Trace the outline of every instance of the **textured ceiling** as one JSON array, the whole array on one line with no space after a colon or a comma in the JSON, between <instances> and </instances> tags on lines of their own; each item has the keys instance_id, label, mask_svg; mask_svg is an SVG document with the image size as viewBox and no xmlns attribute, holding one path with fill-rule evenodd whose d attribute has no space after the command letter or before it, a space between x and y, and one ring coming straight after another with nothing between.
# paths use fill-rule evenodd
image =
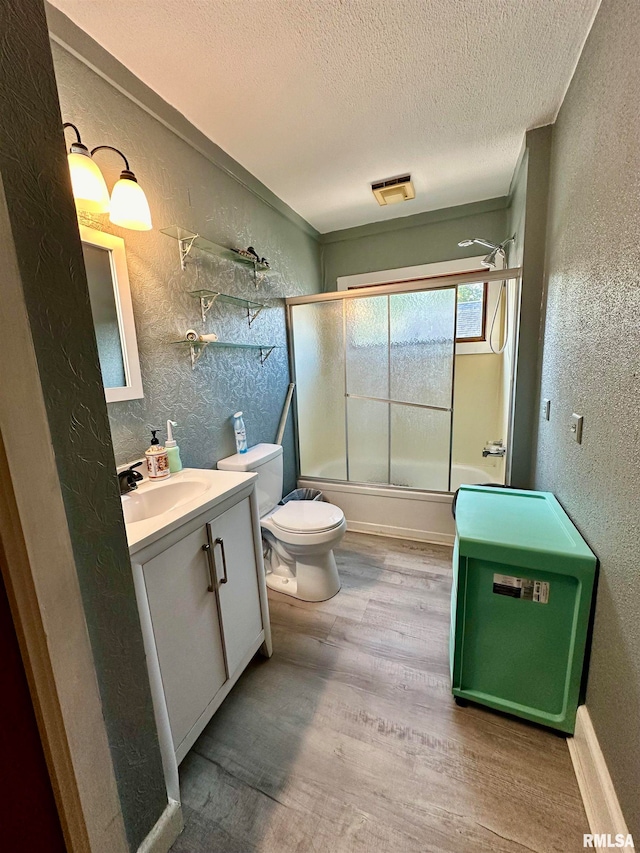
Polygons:
<instances>
[{"instance_id":1,"label":"textured ceiling","mask_svg":"<svg viewBox=\"0 0 640 853\"><path fill-rule=\"evenodd\" d=\"M526 129L554 121L600 0L224 0L52 0L54 4L141 79L320 231L323 232L506 194ZM369 188L370 182L410 171L418 196L411 202L379 208Z\"/></svg>"}]
</instances>

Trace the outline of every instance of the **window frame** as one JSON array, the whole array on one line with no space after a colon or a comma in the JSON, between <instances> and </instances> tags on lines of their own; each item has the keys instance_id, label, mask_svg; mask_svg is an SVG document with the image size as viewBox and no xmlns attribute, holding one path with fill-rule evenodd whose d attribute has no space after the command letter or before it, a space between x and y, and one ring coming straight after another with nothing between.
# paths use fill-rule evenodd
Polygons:
<instances>
[{"instance_id":1,"label":"window frame","mask_svg":"<svg viewBox=\"0 0 640 853\"><path fill-rule=\"evenodd\" d=\"M488 281L483 281L482 313L481 327L482 333L480 336L468 337L460 337L456 334L455 344L476 343L486 342L487 338L487 331L486 327L487 323L488 284ZM457 321L458 297L458 291L459 287L464 285L458 285L456 288L456 321Z\"/></svg>"}]
</instances>

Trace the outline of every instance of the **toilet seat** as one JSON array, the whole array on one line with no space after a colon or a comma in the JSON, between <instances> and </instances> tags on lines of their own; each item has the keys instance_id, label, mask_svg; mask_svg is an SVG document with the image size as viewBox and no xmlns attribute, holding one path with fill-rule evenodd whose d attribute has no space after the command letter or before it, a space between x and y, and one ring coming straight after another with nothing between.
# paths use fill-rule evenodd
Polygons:
<instances>
[{"instance_id":1,"label":"toilet seat","mask_svg":"<svg viewBox=\"0 0 640 853\"><path fill-rule=\"evenodd\" d=\"M307 534L318 533L332 530L340 526L344 520L344 513L339 507L322 501L289 501L270 515L270 520L279 529L289 533Z\"/></svg>"}]
</instances>

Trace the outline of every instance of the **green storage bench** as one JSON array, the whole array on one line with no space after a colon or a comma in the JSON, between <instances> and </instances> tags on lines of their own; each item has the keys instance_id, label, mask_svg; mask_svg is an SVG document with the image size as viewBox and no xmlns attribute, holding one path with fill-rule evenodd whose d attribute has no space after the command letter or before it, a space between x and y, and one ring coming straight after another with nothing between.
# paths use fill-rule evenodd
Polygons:
<instances>
[{"instance_id":1,"label":"green storage bench","mask_svg":"<svg viewBox=\"0 0 640 853\"><path fill-rule=\"evenodd\" d=\"M454 548L450 651L452 690L457 702L472 701L573 735L580 695L597 560L552 493L477 486L461 486L456 503L456 540Z\"/></svg>"}]
</instances>

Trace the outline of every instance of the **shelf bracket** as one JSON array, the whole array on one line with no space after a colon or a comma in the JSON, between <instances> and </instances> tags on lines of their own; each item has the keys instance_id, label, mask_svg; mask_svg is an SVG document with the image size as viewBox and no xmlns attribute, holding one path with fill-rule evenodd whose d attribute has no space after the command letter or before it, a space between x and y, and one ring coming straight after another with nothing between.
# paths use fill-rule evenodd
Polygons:
<instances>
[{"instance_id":1,"label":"shelf bracket","mask_svg":"<svg viewBox=\"0 0 640 853\"><path fill-rule=\"evenodd\" d=\"M206 343L196 346L192 344L190 347L190 353L191 369L194 370L197 363L201 357L206 347Z\"/></svg>"},{"instance_id":2,"label":"shelf bracket","mask_svg":"<svg viewBox=\"0 0 640 853\"><path fill-rule=\"evenodd\" d=\"M181 269L186 271L187 258L193 246L194 241L200 236L196 234L191 237L177 240L179 248Z\"/></svg>"},{"instance_id":3,"label":"shelf bracket","mask_svg":"<svg viewBox=\"0 0 640 853\"><path fill-rule=\"evenodd\" d=\"M263 310L265 306L261 306L256 310L252 313L250 308L247 306L247 317L249 329L252 325L252 324Z\"/></svg>"},{"instance_id":4,"label":"shelf bracket","mask_svg":"<svg viewBox=\"0 0 640 853\"><path fill-rule=\"evenodd\" d=\"M254 285L256 289L265 281L266 277L266 272L262 271L258 271L258 262L254 260L253 265L253 271Z\"/></svg>"},{"instance_id":5,"label":"shelf bracket","mask_svg":"<svg viewBox=\"0 0 640 853\"><path fill-rule=\"evenodd\" d=\"M199 299L200 303L201 311L202 322L205 323L206 316L218 298L219 294L216 294L212 296L201 296Z\"/></svg>"},{"instance_id":6,"label":"shelf bracket","mask_svg":"<svg viewBox=\"0 0 640 853\"><path fill-rule=\"evenodd\" d=\"M261 347L260 350L260 362L262 366L263 366L275 348L275 346L272 346L265 351L265 348Z\"/></svg>"}]
</instances>

